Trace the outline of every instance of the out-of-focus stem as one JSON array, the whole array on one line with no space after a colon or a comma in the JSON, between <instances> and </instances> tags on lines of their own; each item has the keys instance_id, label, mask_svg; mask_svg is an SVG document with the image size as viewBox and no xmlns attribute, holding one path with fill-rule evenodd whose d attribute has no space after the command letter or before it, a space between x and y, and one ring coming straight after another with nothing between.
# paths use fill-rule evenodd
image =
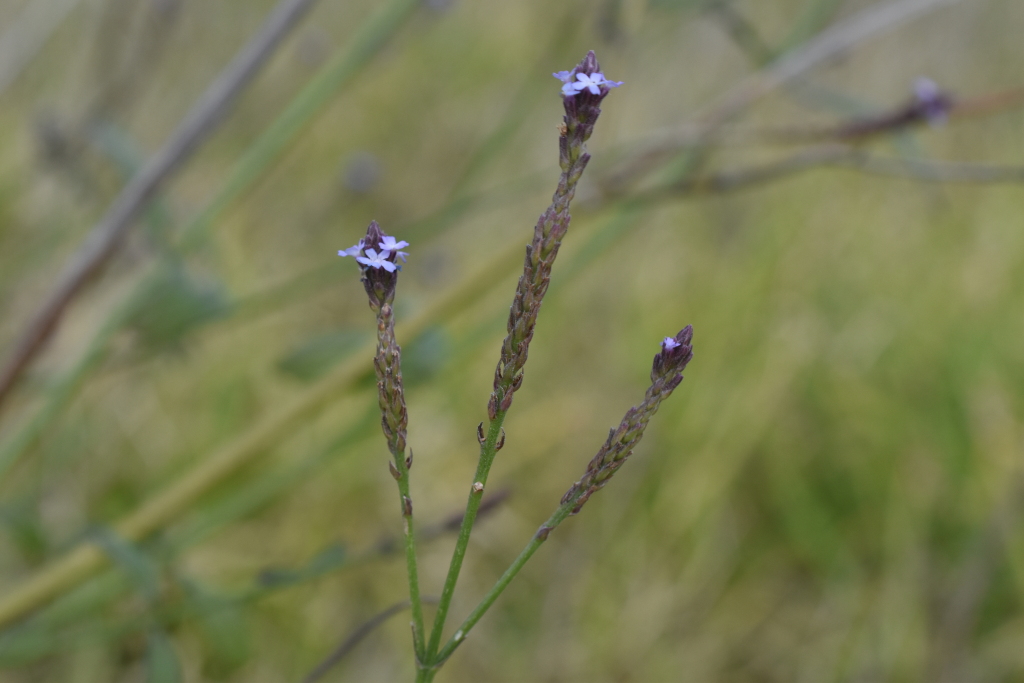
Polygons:
<instances>
[{"instance_id":1,"label":"out-of-focus stem","mask_svg":"<svg viewBox=\"0 0 1024 683\"><path fill-rule=\"evenodd\" d=\"M427 682L432 681L437 670L465 639L469 632L493 604L526 563L546 540L551 531L563 522L572 512L582 491L558 508L538 530L518 556L460 626L454 634L434 657L432 666L423 680Z\"/></svg>"},{"instance_id":2,"label":"out-of-focus stem","mask_svg":"<svg viewBox=\"0 0 1024 683\"><path fill-rule=\"evenodd\" d=\"M502 437L502 425L507 411L498 411L489 426L486 437L482 445L478 465L470 491L465 514L463 518L448 574L440 597L425 661L429 665L434 659L439 646L445 621L467 548L472 529L480 507L489 472L498 449L497 445Z\"/></svg>"}]
</instances>

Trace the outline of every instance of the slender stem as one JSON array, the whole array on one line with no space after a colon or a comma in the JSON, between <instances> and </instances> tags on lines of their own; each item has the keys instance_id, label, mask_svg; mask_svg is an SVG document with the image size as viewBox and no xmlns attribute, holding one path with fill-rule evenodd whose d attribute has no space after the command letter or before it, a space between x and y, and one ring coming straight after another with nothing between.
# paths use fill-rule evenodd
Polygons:
<instances>
[{"instance_id":1,"label":"slender stem","mask_svg":"<svg viewBox=\"0 0 1024 683\"><path fill-rule=\"evenodd\" d=\"M481 451L475 476L448 573L440 598L424 663L431 667L440 644L444 625L467 548L471 533L480 505L490 469L498 449L497 445L502 431L502 425L507 411L499 410L491 420L485 440L481 445Z\"/></svg>"},{"instance_id":2,"label":"slender stem","mask_svg":"<svg viewBox=\"0 0 1024 683\"><path fill-rule=\"evenodd\" d=\"M551 531L564 521L570 514L581 495L576 495L558 508L539 529L518 556L474 609L440 651L432 658L428 675L422 681L430 683L439 668L465 639L469 632L493 604L536 551L546 540Z\"/></svg>"},{"instance_id":3,"label":"slender stem","mask_svg":"<svg viewBox=\"0 0 1024 683\"><path fill-rule=\"evenodd\" d=\"M400 498L404 519L405 547L411 609L413 619L412 626L414 645L418 668L424 660L425 644L424 623L419 585L414 524L411 504L405 502L411 500L409 489L409 474L403 457L397 457L397 468L401 476L398 480Z\"/></svg>"},{"instance_id":4,"label":"slender stem","mask_svg":"<svg viewBox=\"0 0 1024 683\"><path fill-rule=\"evenodd\" d=\"M239 51L231 62L207 88L159 151L128 182L58 277L56 284L32 316L0 370L0 403L10 394L16 382L59 325L72 301L78 297L91 279L113 256L138 217L163 185L201 145L224 119L231 106L312 4L314 0L280 0L261 28Z\"/></svg>"}]
</instances>

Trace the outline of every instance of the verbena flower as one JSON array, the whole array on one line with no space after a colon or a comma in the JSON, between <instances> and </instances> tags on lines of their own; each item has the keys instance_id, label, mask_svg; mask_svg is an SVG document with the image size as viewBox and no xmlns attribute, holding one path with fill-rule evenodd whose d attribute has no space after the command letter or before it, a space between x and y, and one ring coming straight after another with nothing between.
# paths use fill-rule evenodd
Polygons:
<instances>
[{"instance_id":1,"label":"verbena flower","mask_svg":"<svg viewBox=\"0 0 1024 683\"><path fill-rule=\"evenodd\" d=\"M382 249L393 253L404 262L407 260L408 253L406 252L398 251L403 247L409 246L409 243L403 240L401 241L396 241L396 238L392 236L384 235L381 242L377 245Z\"/></svg>"},{"instance_id":2,"label":"verbena flower","mask_svg":"<svg viewBox=\"0 0 1024 683\"><path fill-rule=\"evenodd\" d=\"M676 341L673 337L665 337L662 343L662 347L664 351L669 351L676 348L680 346L680 343Z\"/></svg>"},{"instance_id":3,"label":"verbena flower","mask_svg":"<svg viewBox=\"0 0 1024 683\"><path fill-rule=\"evenodd\" d=\"M349 256L357 257L362 253L364 242L361 238L358 243L350 248L338 251L338 255L342 257Z\"/></svg>"},{"instance_id":4,"label":"verbena flower","mask_svg":"<svg viewBox=\"0 0 1024 683\"><path fill-rule=\"evenodd\" d=\"M408 242L403 240L398 242L394 236L384 235L381 242L378 244L379 248L388 251L397 252L400 248L409 246Z\"/></svg>"},{"instance_id":5,"label":"verbena flower","mask_svg":"<svg viewBox=\"0 0 1024 683\"><path fill-rule=\"evenodd\" d=\"M551 74L556 78L563 82L562 92L564 96L570 97L585 90L594 95L600 95L602 85L606 88L612 88L621 86L623 82L608 81L600 71L592 74L584 73L578 73L575 69L571 71L561 71Z\"/></svg>"},{"instance_id":6,"label":"verbena flower","mask_svg":"<svg viewBox=\"0 0 1024 683\"><path fill-rule=\"evenodd\" d=\"M365 249L367 256L357 256L356 260L360 263L368 267L375 268L382 268L388 272L394 272L398 267L391 261L387 260L390 256L389 250L384 250L379 253L372 249Z\"/></svg>"}]
</instances>

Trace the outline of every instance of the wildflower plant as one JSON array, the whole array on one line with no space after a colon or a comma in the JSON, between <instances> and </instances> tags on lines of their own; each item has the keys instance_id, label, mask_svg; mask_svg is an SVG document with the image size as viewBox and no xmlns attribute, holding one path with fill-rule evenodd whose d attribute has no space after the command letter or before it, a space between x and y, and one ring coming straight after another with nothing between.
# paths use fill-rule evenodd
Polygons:
<instances>
[{"instance_id":1,"label":"wildflower plant","mask_svg":"<svg viewBox=\"0 0 1024 683\"><path fill-rule=\"evenodd\" d=\"M541 214L526 252L523 271L516 288L487 406L487 422L478 424L479 460L469 489L466 509L429 635L425 629L416 558L413 509L409 481L413 460L407 441L408 418L402 382L401 350L396 340L393 308L398 276L407 257L405 241L383 233L376 221L371 222L364 237L356 245L338 252L339 256L355 258L371 308L377 316L377 348L375 362L382 429L392 456L389 467L398 487L400 512L403 519L417 681L428 683L548 536L566 518L579 512L592 495L607 483L629 457L658 407L683 380L682 373L692 357L692 328L687 326L674 336L664 338L652 364L651 383L642 402L629 410L590 462L580 479L568 489L554 513L544 522L509 568L447 641L441 644L448 612L494 459L505 443L504 420L522 383L530 345L557 254L570 225L569 207L590 157L585 147L601 111L600 106L605 97L622 83L606 79L592 51L573 69L552 74L563 83L561 90L565 113L559 139L560 178L549 207Z\"/></svg>"}]
</instances>

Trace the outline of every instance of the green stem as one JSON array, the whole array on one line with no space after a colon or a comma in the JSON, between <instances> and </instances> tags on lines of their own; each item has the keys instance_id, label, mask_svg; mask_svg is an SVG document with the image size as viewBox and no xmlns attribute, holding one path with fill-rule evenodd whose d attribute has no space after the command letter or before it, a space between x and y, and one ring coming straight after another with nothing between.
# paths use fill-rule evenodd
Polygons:
<instances>
[{"instance_id":1,"label":"green stem","mask_svg":"<svg viewBox=\"0 0 1024 683\"><path fill-rule=\"evenodd\" d=\"M421 679L426 683L431 682L437 671L465 639L469 632L488 610L536 551L546 540L551 531L559 525L567 518L578 501L579 494L559 507L538 530L518 556L474 609L440 651L432 658L427 677Z\"/></svg>"},{"instance_id":2,"label":"green stem","mask_svg":"<svg viewBox=\"0 0 1024 683\"><path fill-rule=\"evenodd\" d=\"M424 660L425 646L424 623L419 585L417 558L415 544L414 525L411 502L410 491L408 470L403 454L395 458L400 476L398 482L400 501L404 522L405 547L411 609L413 620L413 637L418 669Z\"/></svg>"},{"instance_id":3,"label":"green stem","mask_svg":"<svg viewBox=\"0 0 1024 683\"><path fill-rule=\"evenodd\" d=\"M486 437L482 444L478 465L469 497L447 577L440 597L429 644L424 662L428 667L432 666L441 640L444 625L467 548L472 529L481 503L483 491L492 464L498 449L497 446L506 412L499 410L490 423ZM434 674L430 673L426 680L431 680Z\"/></svg>"}]
</instances>

